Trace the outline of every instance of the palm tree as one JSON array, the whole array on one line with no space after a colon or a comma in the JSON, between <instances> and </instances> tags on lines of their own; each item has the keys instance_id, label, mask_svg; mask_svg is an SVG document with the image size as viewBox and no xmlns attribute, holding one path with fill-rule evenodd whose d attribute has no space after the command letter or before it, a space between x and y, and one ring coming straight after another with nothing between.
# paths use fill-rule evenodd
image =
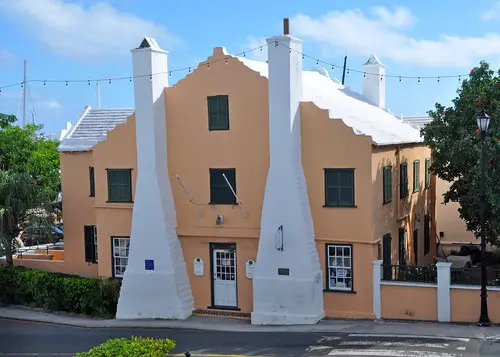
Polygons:
<instances>
[{"instance_id":1,"label":"palm tree","mask_svg":"<svg viewBox=\"0 0 500 357\"><path fill-rule=\"evenodd\" d=\"M55 209L45 189L38 185L35 179L27 173L9 170L5 171L0 171L0 246L2 246L6 257L7 266L13 267L13 260L12 256L16 248L17 243L16 238L23 229L27 227L36 227L46 236L52 237L52 227L51 214Z\"/></svg>"}]
</instances>

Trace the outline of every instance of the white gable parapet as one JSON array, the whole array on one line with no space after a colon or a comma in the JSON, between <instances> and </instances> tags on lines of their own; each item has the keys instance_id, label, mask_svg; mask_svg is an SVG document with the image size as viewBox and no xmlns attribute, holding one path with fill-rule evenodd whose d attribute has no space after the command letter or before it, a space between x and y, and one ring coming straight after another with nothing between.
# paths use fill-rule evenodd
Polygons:
<instances>
[{"instance_id":1,"label":"white gable parapet","mask_svg":"<svg viewBox=\"0 0 500 357\"><path fill-rule=\"evenodd\" d=\"M175 319L184 319L190 316L193 310L193 300L180 241L176 233L176 214L168 172L167 158L166 119L164 95L164 89L168 84L167 52L161 49L153 38L145 38L137 49L132 49L133 65L135 80L134 86L136 126L137 172L128 263L123 279L116 315L118 319L152 318Z\"/></svg>"},{"instance_id":2,"label":"white gable parapet","mask_svg":"<svg viewBox=\"0 0 500 357\"><path fill-rule=\"evenodd\" d=\"M369 103L380 108L385 109L386 103L386 71L385 67L377 57L372 54L363 67L364 76L363 83L363 94Z\"/></svg>"},{"instance_id":3,"label":"white gable parapet","mask_svg":"<svg viewBox=\"0 0 500 357\"><path fill-rule=\"evenodd\" d=\"M270 167L267 179L263 207L256 268L253 283L253 311L251 315L252 324L271 325L314 324L324 317L322 284L322 275L314 233L305 178L301 161L300 104L302 93L302 41L285 34L268 39L269 90Z\"/></svg>"}]
</instances>

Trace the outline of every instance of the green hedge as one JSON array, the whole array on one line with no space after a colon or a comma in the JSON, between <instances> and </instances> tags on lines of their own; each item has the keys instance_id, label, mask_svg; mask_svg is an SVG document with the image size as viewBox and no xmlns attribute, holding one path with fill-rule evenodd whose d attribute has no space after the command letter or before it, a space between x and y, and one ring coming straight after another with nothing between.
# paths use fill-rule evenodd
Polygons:
<instances>
[{"instance_id":1,"label":"green hedge","mask_svg":"<svg viewBox=\"0 0 500 357\"><path fill-rule=\"evenodd\" d=\"M16 304L42 308L49 311L64 311L95 316L110 317L116 315L116 308L120 290L121 281L112 279L96 278L88 278L28 269L21 267L13 268L0 268L0 304Z\"/></svg>"},{"instance_id":2,"label":"green hedge","mask_svg":"<svg viewBox=\"0 0 500 357\"><path fill-rule=\"evenodd\" d=\"M167 355L171 349L175 348L175 342L167 339L157 339L149 338L133 337L129 339L123 338L111 339L87 352L78 353L75 357L106 357L110 356L117 357L163 357Z\"/></svg>"}]
</instances>

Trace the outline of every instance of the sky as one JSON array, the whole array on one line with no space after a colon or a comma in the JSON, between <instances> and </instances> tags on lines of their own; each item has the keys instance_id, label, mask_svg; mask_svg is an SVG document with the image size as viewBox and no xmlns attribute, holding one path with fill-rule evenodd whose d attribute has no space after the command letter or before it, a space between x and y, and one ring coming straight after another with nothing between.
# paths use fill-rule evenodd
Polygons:
<instances>
[{"instance_id":1,"label":"sky","mask_svg":"<svg viewBox=\"0 0 500 357\"><path fill-rule=\"evenodd\" d=\"M264 45L266 38L282 34L283 17L290 17L290 33L303 40L304 69L313 69L318 59L332 76L340 79L343 73L337 68L331 71L331 65L341 66L346 55L348 72L345 85L356 91L362 92L363 74L354 72L362 70L362 65L373 53L385 64L387 76L397 76L386 80L387 106L396 116L424 115L438 102L449 106L463 78L482 60L487 60L495 70L500 68L500 0L418 0L274 0L202 1L142 0L0 0L0 112L22 116L22 89L20 85L2 88L23 81L23 61L27 59L27 79L40 82L30 82L27 87L28 121L43 125L46 133L58 133L70 122L75 123L86 106L97 107L96 79L100 82L101 104L103 108L133 107L133 87L129 80L107 80L113 78L130 76L132 72L130 49L138 46L145 35L155 38L161 47L169 51L169 70L193 67L211 55L214 47L225 46L230 53L235 54ZM266 48L244 54L250 58L266 60ZM174 71L170 79L171 85L185 76L187 71ZM60 83L43 82L56 79Z\"/></svg>"}]
</instances>

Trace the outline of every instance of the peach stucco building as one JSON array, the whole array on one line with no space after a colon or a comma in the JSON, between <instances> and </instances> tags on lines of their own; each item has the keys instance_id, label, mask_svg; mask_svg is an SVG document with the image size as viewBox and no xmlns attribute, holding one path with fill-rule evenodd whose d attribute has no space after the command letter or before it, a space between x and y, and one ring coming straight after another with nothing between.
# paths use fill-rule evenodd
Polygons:
<instances>
[{"instance_id":1,"label":"peach stucco building","mask_svg":"<svg viewBox=\"0 0 500 357\"><path fill-rule=\"evenodd\" d=\"M385 68L374 55L365 63L366 76L363 95L351 91L329 76L324 68L302 71L302 42L287 34L267 39L268 63L230 55L221 46L184 79L169 87L167 55L154 40L147 37L133 53L135 109L86 109L77 123L66 134L60 145L65 233L65 271L90 276L123 278L117 318L186 318L195 310L251 315L253 324L314 323L324 317L373 318L373 261L379 259L388 264L427 264L435 257L434 178L429 174L430 153L420 138L419 131L385 110Z\"/></svg>"},{"instance_id":2,"label":"peach stucco building","mask_svg":"<svg viewBox=\"0 0 500 357\"><path fill-rule=\"evenodd\" d=\"M437 239L439 243L438 253L441 255L446 255L450 254L451 250L459 251L461 245L475 244L479 245L479 240L475 237L473 233L467 230L465 222L460 218L458 210L460 208L460 204L456 202L443 203L443 194L449 190L450 183L441 179L436 176L436 227ZM429 123L433 119L427 116L406 116L402 119L407 122L419 130Z\"/></svg>"}]
</instances>

